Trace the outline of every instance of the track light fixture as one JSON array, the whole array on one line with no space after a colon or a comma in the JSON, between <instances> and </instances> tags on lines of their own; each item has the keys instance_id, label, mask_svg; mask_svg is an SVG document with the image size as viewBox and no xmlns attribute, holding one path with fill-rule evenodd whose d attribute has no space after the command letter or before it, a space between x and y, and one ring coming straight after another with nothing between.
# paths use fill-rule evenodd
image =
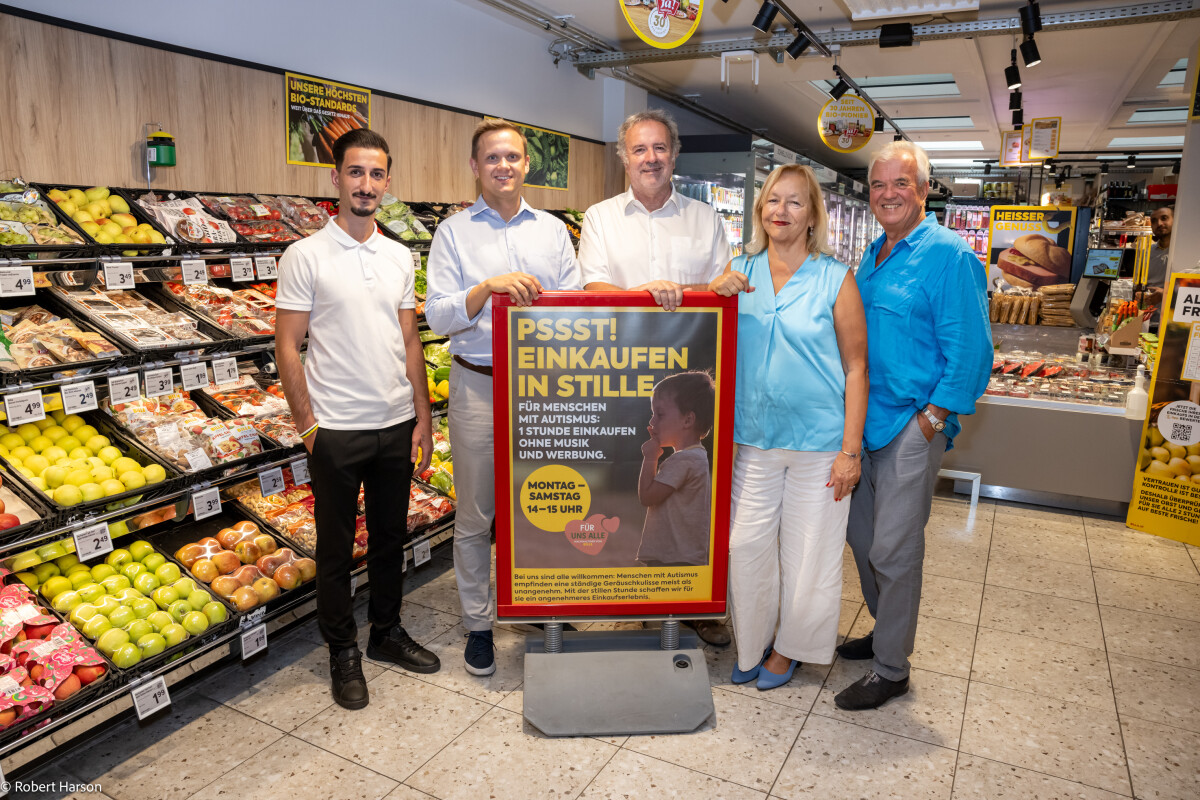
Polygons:
<instances>
[{"instance_id":1,"label":"track light fixture","mask_svg":"<svg viewBox=\"0 0 1200 800\"><path fill-rule=\"evenodd\" d=\"M775 18L779 11L779 7L773 3L766 0L760 8L752 24L754 28L764 33L769 32Z\"/></svg>"},{"instance_id":2,"label":"track light fixture","mask_svg":"<svg viewBox=\"0 0 1200 800\"><path fill-rule=\"evenodd\" d=\"M1017 108L1012 111L1012 125L1023 125L1023 109Z\"/></svg>"},{"instance_id":3,"label":"track light fixture","mask_svg":"<svg viewBox=\"0 0 1200 800\"><path fill-rule=\"evenodd\" d=\"M1027 36L1032 36L1042 29L1042 22L1040 14L1040 9L1037 3L1031 0L1027 5L1019 8L1019 15L1023 33Z\"/></svg>"},{"instance_id":4,"label":"track light fixture","mask_svg":"<svg viewBox=\"0 0 1200 800\"><path fill-rule=\"evenodd\" d=\"M1009 108L1010 110L1014 110L1022 108L1022 94L1020 90L1016 90L1010 93Z\"/></svg>"},{"instance_id":5,"label":"track light fixture","mask_svg":"<svg viewBox=\"0 0 1200 800\"><path fill-rule=\"evenodd\" d=\"M992 166L990 162L985 164L984 169L984 175L991 175Z\"/></svg>"},{"instance_id":6,"label":"track light fixture","mask_svg":"<svg viewBox=\"0 0 1200 800\"><path fill-rule=\"evenodd\" d=\"M885 120L881 117L876 117L874 121L874 132L879 133L884 131L884 126Z\"/></svg>"},{"instance_id":7,"label":"track light fixture","mask_svg":"<svg viewBox=\"0 0 1200 800\"><path fill-rule=\"evenodd\" d=\"M1179 175L1179 161L1174 161L1169 168L1168 174L1173 175Z\"/></svg>"},{"instance_id":8,"label":"track light fixture","mask_svg":"<svg viewBox=\"0 0 1200 800\"><path fill-rule=\"evenodd\" d=\"M902 141L904 138L902 134L898 133L896 133L893 138L894 141Z\"/></svg>"},{"instance_id":9,"label":"track light fixture","mask_svg":"<svg viewBox=\"0 0 1200 800\"><path fill-rule=\"evenodd\" d=\"M1010 66L1005 68L1005 74L1007 87L1010 91L1021 88L1022 83L1016 59L1017 50L1014 48L1011 52L1011 62Z\"/></svg>"},{"instance_id":10,"label":"track light fixture","mask_svg":"<svg viewBox=\"0 0 1200 800\"><path fill-rule=\"evenodd\" d=\"M1032 35L1030 35L1021 43L1020 48L1023 61L1026 67L1032 67L1041 63L1041 58L1036 44Z\"/></svg>"},{"instance_id":11,"label":"track light fixture","mask_svg":"<svg viewBox=\"0 0 1200 800\"><path fill-rule=\"evenodd\" d=\"M786 48L787 53L793 60L798 58L811 46L811 41L808 36L801 32L796 37Z\"/></svg>"},{"instance_id":12,"label":"track light fixture","mask_svg":"<svg viewBox=\"0 0 1200 800\"><path fill-rule=\"evenodd\" d=\"M839 80L830 91L831 97L836 100L840 99L850 88L846 81L839 79Z\"/></svg>"},{"instance_id":13,"label":"track light fixture","mask_svg":"<svg viewBox=\"0 0 1200 800\"><path fill-rule=\"evenodd\" d=\"M1129 168L1134 168L1136 165L1136 155L1129 155L1127 159L1126 166Z\"/></svg>"}]
</instances>

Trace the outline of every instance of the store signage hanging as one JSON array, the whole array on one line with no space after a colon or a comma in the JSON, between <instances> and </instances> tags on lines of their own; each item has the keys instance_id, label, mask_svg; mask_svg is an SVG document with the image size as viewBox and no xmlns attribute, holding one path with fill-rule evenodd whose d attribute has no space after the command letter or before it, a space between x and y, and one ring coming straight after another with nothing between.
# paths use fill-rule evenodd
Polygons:
<instances>
[{"instance_id":1,"label":"store signage hanging","mask_svg":"<svg viewBox=\"0 0 1200 800\"><path fill-rule=\"evenodd\" d=\"M672 49L684 44L695 32L702 14L704 0L617 0L627 22L640 39L655 48Z\"/></svg>"},{"instance_id":2,"label":"store signage hanging","mask_svg":"<svg viewBox=\"0 0 1200 800\"><path fill-rule=\"evenodd\" d=\"M1008 131L1002 133L1002 145L999 163L999 167L1018 167L1031 165L1022 160L1022 151L1023 131Z\"/></svg>"},{"instance_id":3,"label":"store signage hanging","mask_svg":"<svg viewBox=\"0 0 1200 800\"><path fill-rule=\"evenodd\" d=\"M1056 158L1059 154L1061 121L1061 117L1032 119L1027 128L1030 132L1029 156L1031 160L1043 160Z\"/></svg>"},{"instance_id":4,"label":"store signage hanging","mask_svg":"<svg viewBox=\"0 0 1200 800\"><path fill-rule=\"evenodd\" d=\"M840 153L851 153L860 150L870 142L873 134L875 114L870 104L856 95L847 93L838 99L831 99L822 107L818 120L818 132L823 142L830 148Z\"/></svg>"},{"instance_id":5,"label":"store signage hanging","mask_svg":"<svg viewBox=\"0 0 1200 800\"><path fill-rule=\"evenodd\" d=\"M324 167L334 167L333 144L343 134L351 130L371 127L371 93L369 89L289 72L285 72L285 143L288 164Z\"/></svg>"},{"instance_id":6,"label":"store signage hanging","mask_svg":"<svg viewBox=\"0 0 1200 800\"><path fill-rule=\"evenodd\" d=\"M988 249L988 272L989 284L998 277L1013 286L1037 288L1041 286L1070 283L1073 257L1076 209L1072 207L993 206L990 219Z\"/></svg>"},{"instance_id":7,"label":"store signage hanging","mask_svg":"<svg viewBox=\"0 0 1200 800\"><path fill-rule=\"evenodd\" d=\"M502 296L493 297L496 443L496 474L498 615L502 618L608 615L719 614L725 611L732 442L734 360L736 349L736 298L689 300L684 308L665 313L648 297L590 294L582 305L578 294L550 292L542 295L533 307L517 308ZM712 411L712 428L671 432L669 442L650 437L647 428L655 387L667 378L687 382L689 397L705 395L691 384L714 384L713 406L691 412L702 419ZM655 468L689 473L688 496L675 496L672 509L641 503L637 486L644 459L666 455ZM662 536L686 517L688 524Z\"/></svg>"},{"instance_id":8,"label":"store signage hanging","mask_svg":"<svg viewBox=\"0 0 1200 800\"><path fill-rule=\"evenodd\" d=\"M1132 495L1126 524L1131 528L1200 547L1200 405L1196 402L1200 392L1200 276L1177 272L1170 277L1163 300L1158 353L1149 392L1148 415L1143 425Z\"/></svg>"}]
</instances>

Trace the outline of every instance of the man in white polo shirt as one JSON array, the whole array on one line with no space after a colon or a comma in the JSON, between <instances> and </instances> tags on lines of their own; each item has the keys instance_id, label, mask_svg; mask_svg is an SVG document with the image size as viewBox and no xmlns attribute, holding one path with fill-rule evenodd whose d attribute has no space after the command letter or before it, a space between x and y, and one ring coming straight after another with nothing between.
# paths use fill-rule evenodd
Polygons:
<instances>
[{"instance_id":1,"label":"man in white polo shirt","mask_svg":"<svg viewBox=\"0 0 1200 800\"><path fill-rule=\"evenodd\" d=\"M318 534L316 553L318 623L329 648L333 698L342 707L356 710L369 704L352 606L351 575L358 493L363 488L370 539L367 558L370 583L368 656L425 674L439 670L438 657L414 642L399 623L411 474L427 467L432 449L432 432L423 353L415 318L413 261L406 247L383 237L375 228L374 214L390 182L391 158L384 137L363 128L342 135L334 144L332 181L339 193L339 215L316 234L289 247L281 259L277 298L276 356L287 400L308 452ZM308 356L302 363L300 349L307 331Z\"/></svg>"},{"instance_id":2,"label":"man in white polo shirt","mask_svg":"<svg viewBox=\"0 0 1200 800\"><path fill-rule=\"evenodd\" d=\"M675 160L681 148L677 124L664 110L651 109L630 115L619 128L617 145L631 186L628 191L588 208L582 227L578 257L587 291L647 290L665 310L674 310L682 303L684 289L707 290L711 281L720 276L733 257L722 221L710 205L677 193L672 183ZM724 624L707 620L690 624L704 641L721 647L732 641Z\"/></svg>"},{"instance_id":3,"label":"man in white polo shirt","mask_svg":"<svg viewBox=\"0 0 1200 800\"><path fill-rule=\"evenodd\" d=\"M495 512L494 479L491 294L506 293L517 305L528 306L545 290L580 290L581 284L576 258L565 225L548 213L531 208L521 197L528 161L525 137L511 122L487 118L474 129L470 165L481 186L481 197L468 209L450 217L437 227L429 255L426 318L432 331L450 336L451 367L449 409L449 432L454 459L457 502L454 535L454 561L464 625L469 634L464 656L468 673L488 676L495 671L492 629L493 605L490 582L490 534Z\"/></svg>"}]
</instances>

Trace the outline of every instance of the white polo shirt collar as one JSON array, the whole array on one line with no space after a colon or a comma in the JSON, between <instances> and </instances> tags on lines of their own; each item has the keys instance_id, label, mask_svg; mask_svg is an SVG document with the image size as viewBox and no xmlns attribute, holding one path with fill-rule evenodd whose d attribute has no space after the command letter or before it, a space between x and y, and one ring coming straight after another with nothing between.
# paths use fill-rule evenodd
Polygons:
<instances>
[{"instance_id":1,"label":"white polo shirt collar","mask_svg":"<svg viewBox=\"0 0 1200 800\"><path fill-rule=\"evenodd\" d=\"M377 252L383 236L379 231L377 227L373 227L372 233L367 240L360 242L353 237L338 225L336 220L331 220L327 227L333 240L345 248L350 249L361 246L371 253Z\"/></svg>"}]
</instances>

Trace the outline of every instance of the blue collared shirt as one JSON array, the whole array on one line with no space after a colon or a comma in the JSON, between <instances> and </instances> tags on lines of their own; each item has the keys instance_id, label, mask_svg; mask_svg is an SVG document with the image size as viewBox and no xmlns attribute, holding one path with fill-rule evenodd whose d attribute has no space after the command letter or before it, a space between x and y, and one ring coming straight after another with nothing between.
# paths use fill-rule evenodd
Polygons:
<instances>
[{"instance_id":1,"label":"blue collared shirt","mask_svg":"<svg viewBox=\"0 0 1200 800\"><path fill-rule=\"evenodd\" d=\"M480 197L471 207L448 218L437 227L427 263L426 319L433 332L451 337L449 352L475 364L490 366L492 362L492 326L490 297L475 317L467 315L466 299L470 290L488 278L512 272L523 272L536 276L544 290L577 290L583 288L574 250L564 223L546 212L533 209L523 200L517 214L508 223Z\"/></svg>"},{"instance_id":2,"label":"blue collared shirt","mask_svg":"<svg viewBox=\"0 0 1200 800\"><path fill-rule=\"evenodd\" d=\"M864 434L868 451L886 447L916 413L930 403L950 410L945 431L949 444L961 429L956 415L974 413L975 402L985 391L989 378L993 351L987 306L985 270L978 257L957 234L937 224L935 215L930 213L877 267L874 262L887 237L883 234L867 247L856 276L867 318L870 392Z\"/></svg>"}]
</instances>

